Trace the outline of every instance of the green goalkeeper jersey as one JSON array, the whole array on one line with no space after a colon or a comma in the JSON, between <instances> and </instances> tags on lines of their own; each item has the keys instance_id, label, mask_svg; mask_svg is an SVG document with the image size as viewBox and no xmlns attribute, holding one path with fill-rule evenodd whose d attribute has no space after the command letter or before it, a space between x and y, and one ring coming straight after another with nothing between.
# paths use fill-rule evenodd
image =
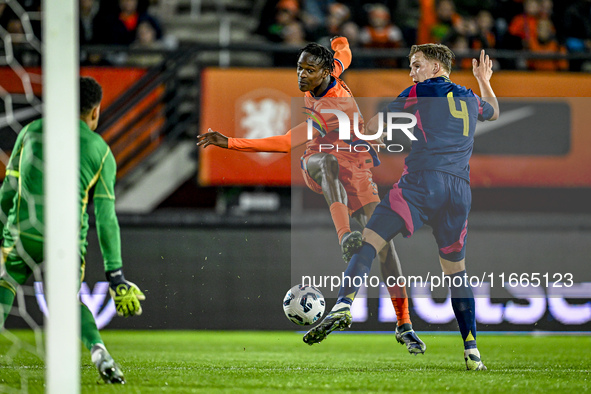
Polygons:
<instances>
[{"instance_id":1,"label":"green goalkeeper jersey","mask_svg":"<svg viewBox=\"0 0 591 394\"><path fill-rule=\"evenodd\" d=\"M0 234L9 242L21 237L26 237L43 242L44 226L43 149L43 120L39 119L25 126L18 136L8 164L6 168L6 177L0 189L0 202L2 210L5 214L6 224L0 219ZM80 217L80 251L82 258L86 253L88 225L87 207L91 190L94 186L94 204L98 237L104 261L105 270L114 270L122 266L119 224L115 212L115 201L114 188L116 177L116 163L110 148L100 135L90 130L86 123L80 121L79 207Z\"/></svg>"}]
</instances>

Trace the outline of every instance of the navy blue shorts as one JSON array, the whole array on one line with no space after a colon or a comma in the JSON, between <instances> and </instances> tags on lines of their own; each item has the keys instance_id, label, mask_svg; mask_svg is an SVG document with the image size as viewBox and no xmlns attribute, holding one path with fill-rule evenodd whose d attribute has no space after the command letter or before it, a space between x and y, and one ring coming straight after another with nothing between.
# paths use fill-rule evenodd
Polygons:
<instances>
[{"instance_id":1,"label":"navy blue shorts","mask_svg":"<svg viewBox=\"0 0 591 394\"><path fill-rule=\"evenodd\" d=\"M402 175L400 180L385 196L375 210L366 227L374 231L388 241L400 232L406 237L411 236L414 231L426 224L432 227L441 258L451 261L461 261L465 256L468 216L471 206L471 191L469 183L462 178L446 173L438 171L425 170Z\"/></svg>"}]
</instances>

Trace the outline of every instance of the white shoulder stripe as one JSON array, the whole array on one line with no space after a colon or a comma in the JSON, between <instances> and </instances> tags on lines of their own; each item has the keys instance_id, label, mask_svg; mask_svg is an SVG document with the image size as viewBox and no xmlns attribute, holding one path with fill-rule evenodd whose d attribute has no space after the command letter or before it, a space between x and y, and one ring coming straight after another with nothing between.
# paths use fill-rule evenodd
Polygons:
<instances>
[{"instance_id":1,"label":"white shoulder stripe","mask_svg":"<svg viewBox=\"0 0 591 394\"><path fill-rule=\"evenodd\" d=\"M334 60L338 62L340 64L341 68L342 71L340 72L344 72L345 70L344 64L339 59L335 58Z\"/></svg>"}]
</instances>

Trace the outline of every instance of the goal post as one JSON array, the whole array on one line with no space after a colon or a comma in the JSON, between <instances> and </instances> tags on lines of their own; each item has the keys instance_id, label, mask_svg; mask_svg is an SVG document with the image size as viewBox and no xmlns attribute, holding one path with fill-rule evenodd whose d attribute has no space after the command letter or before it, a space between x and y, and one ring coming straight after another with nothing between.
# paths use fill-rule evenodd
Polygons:
<instances>
[{"instance_id":1,"label":"goal post","mask_svg":"<svg viewBox=\"0 0 591 394\"><path fill-rule=\"evenodd\" d=\"M79 268L80 262L78 253L79 209L78 193L79 143L79 99L78 84L79 76L77 0L52 0L43 2L43 56L42 69L43 77L44 159L45 219L45 276L47 300L49 312L46 321L46 392L51 393L78 393L80 389L80 319L78 303L76 295L79 287Z\"/></svg>"}]
</instances>

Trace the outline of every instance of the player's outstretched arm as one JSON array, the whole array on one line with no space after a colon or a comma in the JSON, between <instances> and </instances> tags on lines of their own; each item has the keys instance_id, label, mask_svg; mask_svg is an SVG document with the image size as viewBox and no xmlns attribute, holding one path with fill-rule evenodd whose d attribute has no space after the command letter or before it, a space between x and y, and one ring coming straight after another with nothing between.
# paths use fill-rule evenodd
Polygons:
<instances>
[{"instance_id":1,"label":"player's outstretched arm","mask_svg":"<svg viewBox=\"0 0 591 394\"><path fill-rule=\"evenodd\" d=\"M209 128L207 133L203 134L197 136L197 146L201 146L205 148L210 145L212 145L228 149L228 140L229 138L222 134Z\"/></svg>"},{"instance_id":2,"label":"player's outstretched arm","mask_svg":"<svg viewBox=\"0 0 591 394\"><path fill-rule=\"evenodd\" d=\"M480 60L472 59L473 73L478 83L482 99L484 99L493 107L494 111L493 116L488 120L494 120L498 119L500 112L498 102L495 94L490 83L493 72L492 68L493 64L492 60L486 55L483 49L480 54Z\"/></svg>"},{"instance_id":3,"label":"player's outstretched arm","mask_svg":"<svg viewBox=\"0 0 591 394\"><path fill-rule=\"evenodd\" d=\"M205 147L212 145L228 149L246 152L272 152L287 153L299 146L304 144L308 141L306 135L307 126L305 122L297 126L293 130L289 130L286 134L282 135L256 139L238 138L233 138L227 137L222 134L211 129L207 133L197 136L197 146L201 146Z\"/></svg>"},{"instance_id":4,"label":"player's outstretched arm","mask_svg":"<svg viewBox=\"0 0 591 394\"><path fill-rule=\"evenodd\" d=\"M197 146L201 146L205 147L212 145L227 149L236 150L246 152L277 152L286 153L291 150L291 141L290 132L284 135L256 139L236 138L230 138L218 132L214 131L210 128L208 133L197 136L198 141Z\"/></svg>"}]
</instances>

